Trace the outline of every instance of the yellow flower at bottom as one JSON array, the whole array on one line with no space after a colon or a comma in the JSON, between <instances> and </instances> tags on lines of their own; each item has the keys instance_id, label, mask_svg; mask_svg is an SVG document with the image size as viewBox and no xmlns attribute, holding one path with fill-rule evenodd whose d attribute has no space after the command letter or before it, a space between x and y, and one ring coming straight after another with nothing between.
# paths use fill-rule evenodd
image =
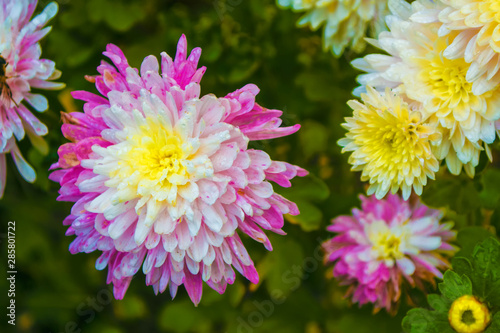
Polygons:
<instances>
[{"instance_id":1,"label":"yellow flower at bottom","mask_svg":"<svg viewBox=\"0 0 500 333\"><path fill-rule=\"evenodd\" d=\"M353 110L353 117L346 118L346 123L341 125L348 130L346 137L338 141L338 144L344 147L342 152L352 151L349 161L353 171L362 171L361 180L365 181L369 180L370 186L368 190L368 196L374 193L379 200L386 195L389 190L394 193L401 189L405 200L410 196L412 188L419 196L422 192L422 187L426 185L428 178L434 179L434 173L439 169L439 164L431 149L431 142L440 138L434 127L426 123L419 111L410 110L409 105L387 88L383 96L374 89L368 86L367 93L361 95L363 103L352 99L348 104Z\"/></svg>"},{"instance_id":2,"label":"yellow flower at bottom","mask_svg":"<svg viewBox=\"0 0 500 333\"><path fill-rule=\"evenodd\" d=\"M449 322L453 329L459 333L480 333L484 331L490 322L490 314L486 305L480 302L473 296L465 295L455 300L452 304L448 313Z\"/></svg>"}]
</instances>

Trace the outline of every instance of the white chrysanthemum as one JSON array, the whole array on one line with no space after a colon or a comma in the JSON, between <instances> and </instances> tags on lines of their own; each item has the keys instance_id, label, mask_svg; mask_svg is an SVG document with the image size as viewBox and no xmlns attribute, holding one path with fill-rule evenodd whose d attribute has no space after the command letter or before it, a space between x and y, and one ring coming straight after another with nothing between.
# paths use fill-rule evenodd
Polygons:
<instances>
[{"instance_id":1,"label":"white chrysanthemum","mask_svg":"<svg viewBox=\"0 0 500 333\"><path fill-rule=\"evenodd\" d=\"M495 140L495 130L494 121L500 118L500 95L491 90L476 96L472 90L472 84L465 78L470 65L463 59L447 59L442 55L449 45L451 38L439 38L438 31L441 24L437 22L424 23L412 21L412 17L421 20L426 15L432 16L441 9L439 4L423 0L415 1L410 5L401 0L390 0L390 7L393 14L387 18L390 31L381 33L373 44L389 53L391 55L372 54L353 62L354 67L370 72L357 78L362 86L356 89L357 93L365 90L364 86L369 85L381 90L389 87L406 96L409 102L421 107L431 123L442 131L442 140L434 146L434 151L439 159L446 159L448 167L453 174L461 173L462 165L469 176L474 176L474 167L478 164L480 151L486 149L490 157L487 145Z\"/></svg>"},{"instance_id":2,"label":"white chrysanthemum","mask_svg":"<svg viewBox=\"0 0 500 333\"><path fill-rule=\"evenodd\" d=\"M346 0L278 0L279 5L286 8L291 8L295 11L302 12L306 12L302 18L298 21L298 26L305 26L309 25L314 31L324 25L323 41L325 49L331 49L336 56L340 56L343 52L345 48L349 46L354 52L360 52L364 50L366 44L364 38L369 27L372 35L376 35L385 29L384 17L389 13L386 0L362 0L358 1Z\"/></svg>"},{"instance_id":3,"label":"white chrysanthemum","mask_svg":"<svg viewBox=\"0 0 500 333\"><path fill-rule=\"evenodd\" d=\"M367 87L368 93L361 95L363 104L353 99L347 103L353 110L353 117L346 118L346 123L342 126L349 131L338 143L345 148L341 152L352 151L349 161L353 171L362 171L361 180L369 182L368 196L375 193L377 198L381 200L390 190L393 194L402 188L404 200L408 199L413 189L420 196L422 192L422 187L426 185L428 178L434 179L434 174L439 168L439 163L431 151L431 140L439 139L439 134L430 126L425 124L420 112L411 110L408 105L398 96L393 94L387 87L384 97L371 87Z\"/></svg>"}]
</instances>

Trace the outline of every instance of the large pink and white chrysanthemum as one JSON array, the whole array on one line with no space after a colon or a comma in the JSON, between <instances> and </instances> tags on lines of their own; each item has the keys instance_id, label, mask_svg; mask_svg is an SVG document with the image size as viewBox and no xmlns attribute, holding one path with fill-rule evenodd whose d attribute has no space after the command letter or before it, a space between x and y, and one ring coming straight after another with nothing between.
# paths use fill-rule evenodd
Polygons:
<instances>
[{"instance_id":1,"label":"large pink and white chrysanthemum","mask_svg":"<svg viewBox=\"0 0 500 333\"><path fill-rule=\"evenodd\" d=\"M323 244L326 254L325 260L334 264L333 273L342 285L350 285L346 296L352 296L352 302L360 304L373 303L376 311L383 308L392 313L396 310L400 299L403 281L423 289L423 281L434 283L434 277L442 278L441 270L447 268L449 264L445 256L453 254L457 249L448 243L455 238L456 232L451 230L453 223L440 223L442 212L431 209L420 203L412 204L396 195L390 194L383 200L361 196L362 209L352 209L352 216L343 215L335 218L327 229L339 234Z\"/></svg>"},{"instance_id":2,"label":"large pink and white chrysanthemum","mask_svg":"<svg viewBox=\"0 0 500 333\"><path fill-rule=\"evenodd\" d=\"M36 118L26 106L24 101L38 112L42 112L48 109L47 99L43 95L31 92L31 88L46 89L61 89L65 84L50 81L60 77L61 73L55 69L55 63L47 59L40 59L41 51L39 41L50 31L50 27L44 27L47 23L57 12L58 8L55 2L51 3L38 15L30 21L37 4L37 0L0 0L0 20L1 24L0 33L0 76L1 90L0 105L0 199L3 195L6 181L6 154L10 153L19 171L25 180L32 183L36 177L35 171L24 159L15 141L20 140L27 134L34 147L45 153L49 149L41 137L48 133L47 127Z\"/></svg>"},{"instance_id":3,"label":"large pink and white chrysanthemum","mask_svg":"<svg viewBox=\"0 0 500 333\"><path fill-rule=\"evenodd\" d=\"M147 285L152 285L156 293L164 291L168 285L173 298L182 283L194 304L200 303L203 281L220 293L236 279L233 267L253 283L258 282L258 274L237 230L273 249L263 229L282 234L283 214L299 214L296 205L274 192L270 180L288 188L291 178L308 174L305 170L287 163L274 161L263 151L247 148L250 140L268 139L293 134L300 126L280 128L282 112L261 107L254 101L259 89L253 85L248 85L222 98L211 95L200 96L200 81L206 68L196 68L202 51L196 47L187 58L187 40L181 36L174 61L165 53L161 53L161 66L155 56L145 57L139 72L128 65L127 60L119 48L110 44L104 53L116 67L104 62L97 68L100 74L95 79L96 88L104 97L83 91L74 92L73 97L86 101L83 113L76 112L64 116L63 134L72 142L59 147L59 161L52 167L60 169L52 173L51 178L61 183L59 200L75 202L71 213L63 223L69 226L67 234L77 236L69 248L72 253L100 250L102 254L95 265L98 270L108 266L108 283L113 283L115 298L122 299L132 278L142 266Z\"/></svg>"}]
</instances>

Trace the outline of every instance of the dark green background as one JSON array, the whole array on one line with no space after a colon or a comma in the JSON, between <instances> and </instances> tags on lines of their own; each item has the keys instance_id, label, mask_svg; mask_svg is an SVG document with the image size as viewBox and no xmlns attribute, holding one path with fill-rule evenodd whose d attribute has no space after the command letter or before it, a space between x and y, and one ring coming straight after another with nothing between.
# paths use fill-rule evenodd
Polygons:
<instances>
[{"instance_id":1,"label":"dark green background","mask_svg":"<svg viewBox=\"0 0 500 333\"><path fill-rule=\"evenodd\" d=\"M110 333L133 332L323 332L346 333L401 332L401 319L408 308L407 299L425 307L425 297L418 290L405 294L399 314L393 318L383 312L372 316L372 306L352 307L342 297L345 290L330 279L331 272L315 254L320 242L332 236L324 230L330 219L359 205L357 195L364 192L358 174L350 172L346 157L335 142L345 134L339 123L351 113L345 102L351 99L357 73L348 64L357 56L348 52L338 60L322 50L321 33L295 27L299 14L279 9L272 0L161 1L61 0L59 14L50 22L54 30L42 41L43 57L55 60L67 85L66 90L44 92L50 103L49 111L38 116L48 125L50 132L46 137L50 147L49 155L44 156L32 149L25 139L20 144L23 153L37 171L38 178L34 185L22 181L9 156L8 179L5 197L0 202L1 231L6 233L7 221L16 220L17 277L16 286L17 324L15 328L6 325L6 318L2 311L1 326L7 331L34 332L97 332ZM222 96L249 83L257 84L261 90L256 102L266 107L284 110L283 121L285 125L302 124L302 129L291 137L252 143L254 147L267 151L274 159L288 161L308 169L312 176L295 180L293 189L275 189L298 203L302 214L287 221L284 228L288 236L270 235L275 251L269 252L247 237L243 238L261 276L261 284L252 287L240 274L223 296L206 287L199 307L193 307L182 286L174 302L167 293L155 296L152 287L146 287L141 269L133 280L124 300L98 303L93 310L90 302L97 297L109 295L110 287L105 284L107 271L95 271L94 263L100 253L71 255L67 249L73 237L66 237L62 221L69 212L72 204L56 202L58 185L48 180L48 167L57 160L57 147L65 142L60 131L59 111L81 111L82 103L71 99L69 91L83 89L95 92L94 85L84 80L84 75L94 75L107 43L113 43L122 48L132 66L138 67L145 56L165 51L174 57L178 38L183 33L187 35L189 49L199 46L203 51L200 63L208 68L201 83L202 94L211 93ZM494 167L484 172L485 162L479 167L479 176L473 182L464 177L452 177L442 170L439 180L425 190L424 199L430 204L447 207L447 215L460 226L484 224L493 231L498 219L493 212L500 198L500 175ZM5 268L0 273L0 291L6 290ZM0 267L5 267L6 244L2 238L2 262ZM1 295L4 310L6 297ZM48 3L40 2L38 10Z\"/></svg>"}]
</instances>

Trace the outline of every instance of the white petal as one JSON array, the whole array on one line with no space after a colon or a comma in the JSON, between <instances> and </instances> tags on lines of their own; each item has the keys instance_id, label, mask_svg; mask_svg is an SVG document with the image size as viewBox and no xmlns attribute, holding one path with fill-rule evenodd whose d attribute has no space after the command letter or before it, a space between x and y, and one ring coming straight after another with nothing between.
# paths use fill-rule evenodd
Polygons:
<instances>
[{"instance_id":1,"label":"white petal","mask_svg":"<svg viewBox=\"0 0 500 333\"><path fill-rule=\"evenodd\" d=\"M199 195L199 189L196 183L192 182L189 182L185 185L181 185L177 187L177 193L183 198L189 202L193 202Z\"/></svg>"},{"instance_id":2,"label":"white petal","mask_svg":"<svg viewBox=\"0 0 500 333\"><path fill-rule=\"evenodd\" d=\"M109 236L113 239L118 239L129 227L131 225L137 220L137 215L134 210L130 210L115 218L109 226L108 231Z\"/></svg>"},{"instance_id":3,"label":"white petal","mask_svg":"<svg viewBox=\"0 0 500 333\"><path fill-rule=\"evenodd\" d=\"M203 203L200 204L200 209L202 210L203 214L203 221L209 228L215 232L219 232L221 229L223 224L223 220L222 218L214 207L214 206L207 205Z\"/></svg>"},{"instance_id":4,"label":"white petal","mask_svg":"<svg viewBox=\"0 0 500 333\"><path fill-rule=\"evenodd\" d=\"M397 265L402 272L406 275L410 276L411 275L415 272L415 268L416 268L413 262L409 259L405 257L401 259L398 259L397 261Z\"/></svg>"},{"instance_id":5,"label":"white petal","mask_svg":"<svg viewBox=\"0 0 500 333\"><path fill-rule=\"evenodd\" d=\"M442 242L441 237L434 236L428 237L422 236L419 236L415 237L411 237L410 242L410 244L415 246L424 251L429 251L437 249L440 247Z\"/></svg>"},{"instance_id":6,"label":"white petal","mask_svg":"<svg viewBox=\"0 0 500 333\"><path fill-rule=\"evenodd\" d=\"M148 226L145 224L146 214L145 210L142 210L141 214L137 222L135 231L134 236L134 240L137 245L141 245L145 240L151 229L151 226Z\"/></svg>"}]
</instances>

